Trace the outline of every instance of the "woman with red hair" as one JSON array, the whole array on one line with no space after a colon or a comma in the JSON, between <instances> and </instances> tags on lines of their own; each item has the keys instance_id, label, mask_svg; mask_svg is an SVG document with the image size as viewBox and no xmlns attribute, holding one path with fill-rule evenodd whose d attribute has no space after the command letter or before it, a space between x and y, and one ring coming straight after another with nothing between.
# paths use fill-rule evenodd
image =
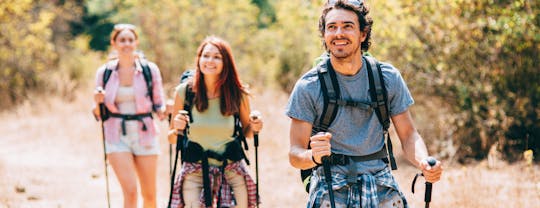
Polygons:
<instances>
[{"instance_id":1,"label":"woman with red hair","mask_svg":"<svg viewBox=\"0 0 540 208\"><path fill-rule=\"evenodd\" d=\"M259 118L250 117L250 105L248 93L240 81L230 46L225 40L212 36L205 39L198 48L195 73L192 79L177 86L173 115L169 137L170 143L183 142L182 157L183 164L181 172L175 181L172 196L171 207L236 207L243 208L256 206L258 202L253 179L249 176L246 166L246 158L241 145L246 137L251 138L254 132L259 132L262 128L263 121ZM183 134L188 133L183 141L176 141L178 134ZM180 110L185 110L189 113L186 115L179 113ZM190 131L183 131L188 127Z\"/></svg>"}]
</instances>

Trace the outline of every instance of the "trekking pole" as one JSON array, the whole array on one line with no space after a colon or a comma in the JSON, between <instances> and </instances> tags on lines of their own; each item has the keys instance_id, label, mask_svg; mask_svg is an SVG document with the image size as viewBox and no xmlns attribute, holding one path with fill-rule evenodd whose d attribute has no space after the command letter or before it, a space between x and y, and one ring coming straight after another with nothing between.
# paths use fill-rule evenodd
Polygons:
<instances>
[{"instance_id":1,"label":"trekking pole","mask_svg":"<svg viewBox=\"0 0 540 208\"><path fill-rule=\"evenodd\" d=\"M425 184L426 186L424 202L425 200L425 208L429 208L429 203L431 202L432 184L431 182L427 182L426 180ZM431 167L435 165L436 163L436 159L432 157L428 157L427 160L428 163Z\"/></svg>"},{"instance_id":2,"label":"trekking pole","mask_svg":"<svg viewBox=\"0 0 540 208\"><path fill-rule=\"evenodd\" d=\"M425 184L426 186L424 200L425 204L425 208L429 208L429 203L431 202L432 184L431 182L427 182L426 180ZM419 175L420 176L424 176L423 173L419 173L415 175L415 176L412 183L412 192L414 195L414 189L416 181ZM436 159L432 157L428 157L426 160L431 167L435 165L436 163Z\"/></svg>"},{"instance_id":3,"label":"trekking pole","mask_svg":"<svg viewBox=\"0 0 540 208\"><path fill-rule=\"evenodd\" d=\"M259 137L259 132L255 131L254 134L254 138L255 154L255 158L256 176L256 184L257 202L257 208L258 206L260 197L259 194L259 176L258 159L258 155ZM261 119L262 117L260 112L258 111L253 111L252 113L251 111L250 117L254 120Z\"/></svg>"},{"instance_id":4,"label":"trekking pole","mask_svg":"<svg viewBox=\"0 0 540 208\"><path fill-rule=\"evenodd\" d=\"M325 178L325 179L327 186L329 197L331 205L331 208L335 208L335 202L334 195L332 187L332 179L330 161L330 156L324 156L320 159L322 160Z\"/></svg>"},{"instance_id":5,"label":"trekking pole","mask_svg":"<svg viewBox=\"0 0 540 208\"><path fill-rule=\"evenodd\" d=\"M187 139L187 130L189 127L187 123L186 122L186 126L183 131L183 135L179 134L177 135L176 148L176 152L174 161L174 165L172 171L171 178L170 193L169 197L168 206L166 207L170 208L171 206L172 197L173 193L174 186L174 182L177 166L179 152L182 148L184 144L184 143ZM185 116L188 115L188 112L184 110L180 110L179 113L180 114Z\"/></svg>"},{"instance_id":6,"label":"trekking pole","mask_svg":"<svg viewBox=\"0 0 540 208\"><path fill-rule=\"evenodd\" d=\"M167 111L169 126L171 123L172 115L172 111L174 103L175 102L171 100L167 100L166 105L166 113ZM172 173L172 144L169 144L169 175L173 174Z\"/></svg>"},{"instance_id":7,"label":"trekking pole","mask_svg":"<svg viewBox=\"0 0 540 208\"><path fill-rule=\"evenodd\" d=\"M105 107L104 103L100 103L99 106L100 112L101 126L103 142L104 163L105 170L106 184L106 188L107 200L108 208L110 208L110 198L109 185L108 174L107 161L107 157L105 143L106 142L105 138L104 123L104 119Z\"/></svg>"}]
</instances>

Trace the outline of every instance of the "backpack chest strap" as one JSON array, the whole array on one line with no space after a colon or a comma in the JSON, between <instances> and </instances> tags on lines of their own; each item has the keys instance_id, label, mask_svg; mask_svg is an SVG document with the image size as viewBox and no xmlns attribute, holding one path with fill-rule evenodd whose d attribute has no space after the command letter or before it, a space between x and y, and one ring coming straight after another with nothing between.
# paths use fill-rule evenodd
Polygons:
<instances>
[{"instance_id":1,"label":"backpack chest strap","mask_svg":"<svg viewBox=\"0 0 540 208\"><path fill-rule=\"evenodd\" d=\"M359 108L364 110L368 110L373 108L376 107L377 103L375 102L370 103L366 102L349 100L340 99L334 100L336 99L330 99L329 102L335 105L342 106L354 107Z\"/></svg>"}]
</instances>

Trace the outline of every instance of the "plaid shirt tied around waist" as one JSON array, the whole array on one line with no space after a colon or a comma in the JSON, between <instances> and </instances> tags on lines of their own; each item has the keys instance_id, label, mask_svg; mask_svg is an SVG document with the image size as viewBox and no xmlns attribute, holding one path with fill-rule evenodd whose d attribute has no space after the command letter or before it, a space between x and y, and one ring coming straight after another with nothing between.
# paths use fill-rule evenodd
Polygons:
<instances>
[{"instance_id":1,"label":"plaid shirt tied around waist","mask_svg":"<svg viewBox=\"0 0 540 208\"><path fill-rule=\"evenodd\" d=\"M345 174L332 172L332 187L335 197L336 206L340 207L338 204L346 205L346 207L359 208L377 208L380 202L388 197L385 192L381 192L376 187L384 187L397 192L403 200L405 208L409 207L403 194L399 189L395 180L391 174L390 170L387 167L382 170L374 174L361 174L351 181ZM321 207L325 199L329 201L327 185L324 179L324 171L322 166L312 173L309 201L308 204L308 208L317 207ZM337 190L339 194L336 193Z\"/></svg>"},{"instance_id":2,"label":"plaid shirt tied around waist","mask_svg":"<svg viewBox=\"0 0 540 208\"><path fill-rule=\"evenodd\" d=\"M224 176L223 178L219 167L214 166L210 166L209 170L210 184L216 184L211 188L213 199L220 195L219 203L221 204L217 207L233 207L233 200L234 196L232 192L232 188L228 183ZM182 194L182 185L186 175L200 171L202 171L202 165L199 163L195 163L185 162L182 168L180 175L176 178L173 190L173 194L171 204L171 208L181 208L185 206ZM236 174L243 176L246 183L248 195L248 207L251 208L256 207L257 201L256 185L254 181L250 176L246 168L241 161L228 164L225 168L225 171L231 171ZM205 203L203 191L201 190L200 200L201 204Z\"/></svg>"}]
</instances>

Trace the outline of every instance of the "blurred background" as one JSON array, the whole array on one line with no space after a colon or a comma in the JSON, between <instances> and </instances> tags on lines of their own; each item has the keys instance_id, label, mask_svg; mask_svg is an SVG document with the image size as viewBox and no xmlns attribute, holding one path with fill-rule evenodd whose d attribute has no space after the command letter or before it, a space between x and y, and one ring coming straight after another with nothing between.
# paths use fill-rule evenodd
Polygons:
<instances>
[{"instance_id":1,"label":"blurred background","mask_svg":"<svg viewBox=\"0 0 540 208\"><path fill-rule=\"evenodd\" d=\"M99 142L100 133L89 112L92 105L92 91L96 69L104 63L109 52L109 36L115 23L131 23L138 27L140 46L146 57L160 67L168 97L172 97L172 89L178 83L180 74L187 68L193 68L197 46L207 35L217 35L230 42L243 82L249 85L254 95L255 106L265 113L268 131L267 139L284 154L281 163L295 175L295 170L287 163L288 133L288 120L283 114L287 97L297 79L311 67L313 60L323 52L318 27L318 20L324 0L295 0L283 1L261 0L59 0L0 0L0 110L1 126L0 145L15 146L35 142L35 138L44 135L35 128L52 129L50 120L57 118L60 123L70 122L73 115L80 116L79 131L57 135L68 140L79 137L80 132L87 132L88 140L94 140L95 177L99 178ZM430 153L444 161L449 169L447 177L452 177L452 168L456 168L456 178L475 168L487 171L473 177L481 180L488 173L494 182L517 173L530 173L510 191L518 198L529 198L523 204L540 201L540 185L537 154L540 150L540 66L540 2L533 0L454 0L442 1L420 0L395 0L381 1L367 0L374 23L370 53L379 60L393 64L400 70L412 93L416 103L411 110L417 126L427 143ZM16 193L21 193L20 186L37 182L6 173L15 168L22 154L20 149L0 148L0 176L10 176L14 180L0 179L0 207L22 207L30 197L18 200ZM475 207L511 206L495 202L491 205L478 202ZM285 188L300 189L299 177L293 184ZM450 201L462 200L468 195L463 193ZM409 191L409 175L406 180L403 189ZM447 207L469 207L466 203ZM20 165L25 171L31 164ZM500 184L503 190L509 184ZM25 137L14 135L28 133ZM437 207L446 207L444 202Z\"/></svg>"}]
</instances>

